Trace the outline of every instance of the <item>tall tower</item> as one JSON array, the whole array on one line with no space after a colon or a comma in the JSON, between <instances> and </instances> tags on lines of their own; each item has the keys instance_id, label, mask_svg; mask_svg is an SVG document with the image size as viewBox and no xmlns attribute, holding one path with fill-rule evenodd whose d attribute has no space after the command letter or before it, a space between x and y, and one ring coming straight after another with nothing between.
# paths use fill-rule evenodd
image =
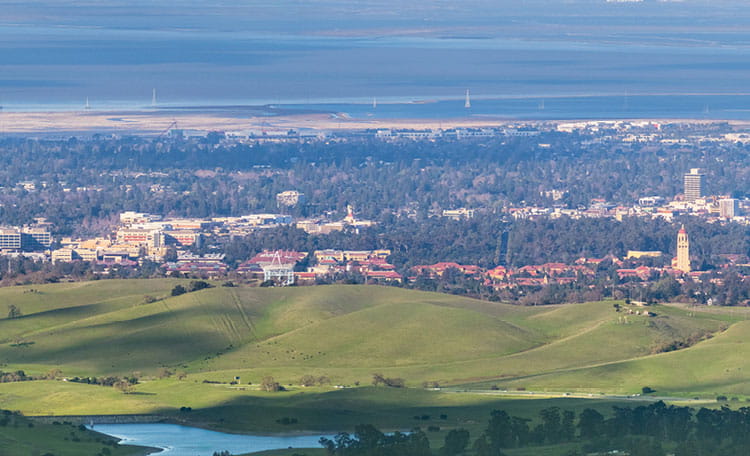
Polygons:
<instances>
[{"instance_id":1,"label":"tall tower","mask_svg":"<svg viewBox=\"0 0 750 456\"><path fill-rule=\"evenodd\" d=\"M684 194L685 200L691 202L703 196L703 190L704 176L699 168L692 168L689 173L684 174Z\"/></svg>"},{"instance_id":2,"label":"tall tower","mask_svg":"<svg viewBox=\"0 0 750 456\"><path fill-rule=\"evenodd\" d=\"M677 252L676 265L675 269L679 270L685 273L689 273L691 270L690 262L689 243L688 235L683 225L678 232L677 241Z\"/></svg>"},{"instance_id":3,"label":"tall tower","mask_svg":"<svg viewBox=\"0 0 750 456\"><path fill-rule=\"evenodd\" d=\"M470 93L468 88L466 91L465 99L465 103L464 107L467 109L471 108Z\"/></svg>"}]
</instances>

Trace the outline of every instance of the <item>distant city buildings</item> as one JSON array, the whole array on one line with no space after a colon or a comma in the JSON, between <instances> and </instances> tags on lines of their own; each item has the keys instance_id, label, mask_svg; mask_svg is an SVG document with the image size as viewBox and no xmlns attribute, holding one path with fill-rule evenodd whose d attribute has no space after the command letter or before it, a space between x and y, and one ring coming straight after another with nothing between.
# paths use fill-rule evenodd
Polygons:
<instances>
[{"instance_id":1,"label":"distant city buildings","mask_svg":"<svg viewBox=\"0 0 750 456\"><path fill-rule=\"evenodd\" d=\"M373 227L376 223L370 220L362 220L355 218L354 209L352 205L347 205L347 214L342 220L334 222L328 222L318 219L300 220L296 222L296 227L303 230L309 234L328 234L335 231L342 231L349 226L356 231L360 228Z\"/></svg>"}]
</instances>

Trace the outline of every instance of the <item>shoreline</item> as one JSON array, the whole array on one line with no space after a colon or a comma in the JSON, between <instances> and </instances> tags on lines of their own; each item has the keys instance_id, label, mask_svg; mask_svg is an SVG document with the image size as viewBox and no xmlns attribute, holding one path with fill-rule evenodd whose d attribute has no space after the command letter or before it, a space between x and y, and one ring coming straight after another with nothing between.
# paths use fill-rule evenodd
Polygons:
<instances>
[{"instance_id":1,"label":"shoreline","mask_svg":"<svg viewBox=\"0 0 750 456\"><path fill-rule=\"evenodd\" d=\"M277 114L263 115L257 110L196 108L181 110L153 110L71 111L0 112L0 137L25 135L68 136L76 135L111 134L166 135L171 129L206 131L242 131L285 132L294 129L317 132L399 128L412 130L433 129L497 127L521 124L548 124L594 122L643 122L697 124L727 123L734 126L746 127L750 124L750 120L726 119L672 118L637 117L627 118L572 118L550 119L516 118L504 117L500 114L446 118L354 118L342 113L277 111Z\"/></svg>"},{"instance_id":2,"label":"shoreline","mask_svg":"<svg viewBox=\"0 0 750 456\"><path fill-rule=\"evenodd\" d=\"M248 430L241 431L210 426L200 422L177 419L172 416L140 414L135 415L119 414L111 415L23 415L29 419L38 423L51 424L55 422L68 422L78 425L82 424L91 430L97 431L96 425L118 424L172 424L228 434L260 436L265 437L287 437L310 436L337 433L342 431L310 430L300 430L281 432L268 432ZM94 426L90 427L92 421Z\"/></svg>"}]
</instances>

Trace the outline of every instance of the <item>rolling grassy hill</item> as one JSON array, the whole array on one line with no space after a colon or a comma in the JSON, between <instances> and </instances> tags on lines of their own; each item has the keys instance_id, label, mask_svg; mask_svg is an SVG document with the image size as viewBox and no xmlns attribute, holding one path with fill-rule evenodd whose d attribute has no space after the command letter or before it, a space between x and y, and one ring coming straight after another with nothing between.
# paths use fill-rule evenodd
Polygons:
<instances>
[{"instance_id":1,"label":"rolling grassy hill","mask_svg":"<svg viewBox=\"0 0 750 456\"><path fill-rule=\"evenodd\" d=\"M742 392L747 387L742 377L724 382L716 378L702 386L700 372L693 374L689 390L654 366L671 366L673 359L686 359L682 365L713 365L699 362L705 357L723 366L723 351L738 329L720 332L741 316L716 313L698 313L674 307L654 306L655 318L616 312L611 301L543 307L520 307L440 294L372 286L334 286L275 288L213 288L171 297L169 292L179 279L122 281L112 280L0 289L0 302L17 305L24 315L20 318L0 320L0 369L21 368L36 374L58 367L68 376L128 375L135 371L151 376L161 367L187 372L192 380L224 381L236 377L256 383L265 375L272 375L284 383L296 383L303 374L326 375L335 383L369 383L373 372L405 378L408 385L417 386L424 381L438 381L442 384L497 383L512 388L631 392L650 382L668 391L699 391L724 384ZM662 347L708 334L720 334L713 339L674 353L653 354ZM148 303L147 295L159 299ZM727 355L739 356L736 349ZM732 347L745 347L739 342Z\"/></svg>"},{"instance_id":2,"label":"rolling grassy hill","mask_svg":"<svg viewBox=\"0 0 750 456\"><path fill-rule=\"evenodd\" d=\"M725 333L687 349L632 359L610 362L588 367L570 369L564 372L544 373L521 379L512 379L497 383L503 387L515 388L521 385L536 390L591 391L634 391L645 384L659 392L684 396L700 395L710 391L716 394L746 396L750 393L750 342L747 338L750 322L744 321L731 326Z\"/></svg>"},{"instance_id":3,"label":"rolling grassy hill","mask_svg":"<svg viewBox=\"0 0 750 456\"><path fill-rule=\"evenodd\" d=\"M491 410L498 407L533 419L540 409L553 405L576 410L594 406L606 414L610 406L638 399L610 398L607 393L632 394L649 385L661 395L699 396L712 402L718 393L745 399L750 396L750 349L744 335L750 327L749 313L740 309L695 309L672 306L650 306L653 317L629 313L640 309L625 306L617 313L612 301L540 307L522 307L440 294L373 286L333 286L274 288L216 287L172 297L170 292L180 279L156 280L113 280L0 288L0 312L10 303L21 309L21 318L0 319L0 372L21 369L38 376L58 367L66 377L141 374L141 381L129 395L110 387L54 380L0 383L0 407L33 415L69 415L150 414L185 423L238 432L341 431L365 422L387 429L407 429L415 425L441 427L429 436L437 446L449 428L465 427L477 436ZM374 372L405 379L408 389L378 387L334 389L332 385L369 386ZM259 381L270 374L289 391L277 393L260 392ZM299 385L302 375L327 376L332 384L305 388ZM487 391L491 386L511 391L528 390L524 398ZM184 377L156 378L161 367L185 373ZM451 387L437 392L420 388L425 380ZM584 392L584 399L559 397L566 392ZM279 422L287 416L297 420L293 427ZM430 420L414 422L414 416L431 416ZM26 445L30 440L18 439L16 445Z\"/></svg>"}]
</instances>

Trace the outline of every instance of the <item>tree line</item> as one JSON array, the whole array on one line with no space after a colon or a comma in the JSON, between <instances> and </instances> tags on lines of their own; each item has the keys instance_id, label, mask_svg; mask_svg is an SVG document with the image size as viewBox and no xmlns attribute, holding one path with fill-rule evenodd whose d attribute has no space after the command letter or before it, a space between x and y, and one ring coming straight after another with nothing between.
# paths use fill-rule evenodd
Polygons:
<instances>
[{"instance_id":1,"label":"tree line","mask_svg":"<svg viewBox=\"0 0 750 456\"><path fill-rule=\"evenodd\" d=\"M659 402L633 407L614 406L608 418L595 409L587 408L579 413L554 407L542 409L535 420L511 415L501 409L493 411L484 431L472 442L469 431L459 428L446 433L442 447L433 450L425 433L419 429L408 432L385 433L370 425L358 425L353 434L340 433L332 439L322 438L320 442L330 456L373 456L424 455L455 456L462 455L485 456L503 456L508 449L561 445L566 444L569 456L622 452L635 456L690 456L707 455L724 456L745 454L750 442L750 408L744 407L734 410L724 406L718 409L701 408L697 412L693 408L670 405Z\"/></svg>"}]
</instances>

